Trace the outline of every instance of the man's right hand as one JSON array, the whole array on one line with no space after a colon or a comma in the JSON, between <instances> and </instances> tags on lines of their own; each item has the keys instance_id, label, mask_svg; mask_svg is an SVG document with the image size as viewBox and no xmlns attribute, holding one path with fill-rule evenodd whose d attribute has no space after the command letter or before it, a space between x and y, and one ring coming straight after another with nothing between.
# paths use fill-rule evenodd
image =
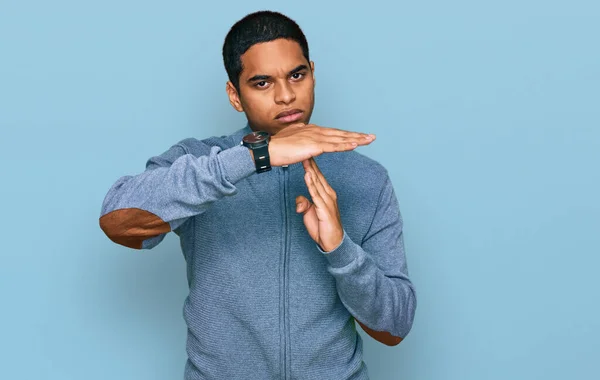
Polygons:
<instances>
[{"instance_id":1,"label":"man's right hand","mask_svg":"<svg viewBox=\"0 0 600 380\"><path fill-rule=\"evenodd\" d=\"M269 146L270 166L280 166L294 164L327 152L336 152L353 150L358 146L368 145L375 140L375 135L371 134L352 132L332 128L322 127L312 124L305 124L301 123L288 126L275 134L270 139Z\"/></svg>"}]
</instances>

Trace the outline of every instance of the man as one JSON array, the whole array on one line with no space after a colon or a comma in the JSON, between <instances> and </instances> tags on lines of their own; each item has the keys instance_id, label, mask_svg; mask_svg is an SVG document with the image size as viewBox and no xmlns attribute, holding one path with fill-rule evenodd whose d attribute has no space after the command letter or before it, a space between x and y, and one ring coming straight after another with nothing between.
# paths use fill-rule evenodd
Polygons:
<instances>
[{"instance_id":1,"label":"man","mask_svg":"<svg viewBox=\"0 0 600 380\"><path fill-rule=\"evenodd\" d=\"M370 144L375 136L309 124L314 104L314 67L304 34L295 22L280 13L263 11L248 15L233 25L223 45L224 64L229 78L226 89L232 107L246 114L248 125L228 136L182 140L160 155L150 158L143 173L119 178L108 192L102 206L100 225L111 241L136 249L153 249L171 230L179 236L186 263L189 292L184 305L184 318L188 326L186 379L369 379L362 357L362 340L355 327L355 319L372 338L390 346L398 344L410 331L416 307L415 289L409 278L403 244L402 221L394 191L386 170L378 163L352 150L357 146Z\"/></svg>"}]
</instances>

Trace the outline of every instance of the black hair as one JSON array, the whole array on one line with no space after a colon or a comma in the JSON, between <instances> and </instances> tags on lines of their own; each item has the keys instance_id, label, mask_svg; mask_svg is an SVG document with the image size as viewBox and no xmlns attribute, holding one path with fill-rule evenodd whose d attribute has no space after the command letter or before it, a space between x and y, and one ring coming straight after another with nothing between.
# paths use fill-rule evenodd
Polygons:
<instances>
[{"instance_id":1,"label":"black hair","mask_svg":"<svg viewBox=\"0 0 600 380\"><path fill-rule=\"evenodd\" d=\"M235 23L231 28L226 36L222 50L224 65L229 79L239 93L239 78L243 68L241 60L241 56L252 46L259 43L269 42L281 38L291 40L297 42L301 48L304 56L310 63L308 43L305 36L298 24L293 20L286 16L278 12L265 10L255 12L247 15Z\"/></svg>"}]
</instances>

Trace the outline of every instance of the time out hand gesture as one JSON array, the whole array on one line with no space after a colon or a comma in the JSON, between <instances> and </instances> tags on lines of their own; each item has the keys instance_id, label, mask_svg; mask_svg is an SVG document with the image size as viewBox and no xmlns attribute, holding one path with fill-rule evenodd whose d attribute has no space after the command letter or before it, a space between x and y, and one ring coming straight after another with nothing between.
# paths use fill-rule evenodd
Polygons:
<instances>
[{"instance_id":1,"label":"time out hand gesture","mask_svg":"<svg viewBox=\"0 0 600 380\"><path fill-rule=\"evenodd\" d=\"M343 229L340 215L337 203L337 197L336 193L328 184L313 158L302 161L305 172L305 181L313 202L312 204L305 196L296 196L297 213L303 213L303 220L309 234L314 241L320 246L323 251L328 252L338 247L343 238Z\"/></svg>"},{"instance_id":2,"label":"time out hand gesture","mask_svg":"<svg viewBox=\"0 0 600 380\"><path fill-rule=\"evenodd\" d=\"M372 134L353 132L332 128L323 127L312 124L304 124L300 123L286 127L271 137L268 147L271 166L280 166L292 164L300 162L327 152L339 152L352 150L359 146L367 145L373 142L376 137Z\"/></svg>"}]
</instances>

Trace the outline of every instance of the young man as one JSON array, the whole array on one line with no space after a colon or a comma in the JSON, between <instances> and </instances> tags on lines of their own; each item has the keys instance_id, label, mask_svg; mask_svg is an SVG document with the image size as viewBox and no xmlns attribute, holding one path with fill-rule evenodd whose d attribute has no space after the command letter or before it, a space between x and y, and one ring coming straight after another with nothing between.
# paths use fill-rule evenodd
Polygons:
<instances>
[{"instance_id":1,"label":"young man","mask_svg":"<svg viewBox=\"0 0 600 380\"><path fill-rule=\"evenodd\" d=\"M161 242L167 233L173 230L179 237L186 262L189 293L184 305L184 318L188 326L186 379L369 379L362 357L362 340L355 327L355 319L371 337L389 346L397 344L410 332L416 307L415 289L409 278L403 245L402 220L392 185L385 167L353 150L357 146L370 144L375 136L309 124L314 104L314 63L310 61L307 40L296 23L280 13L262 11L248 15L232 26L223 45L224 64L229 78L226 88L231 106L247 116L248 124L229 136L184 139L147 161L146 170L138 175L121 177L110 189L102 205L100 225L111 241L136 249L151 249Z\"/></svg>"}]
</instances>

